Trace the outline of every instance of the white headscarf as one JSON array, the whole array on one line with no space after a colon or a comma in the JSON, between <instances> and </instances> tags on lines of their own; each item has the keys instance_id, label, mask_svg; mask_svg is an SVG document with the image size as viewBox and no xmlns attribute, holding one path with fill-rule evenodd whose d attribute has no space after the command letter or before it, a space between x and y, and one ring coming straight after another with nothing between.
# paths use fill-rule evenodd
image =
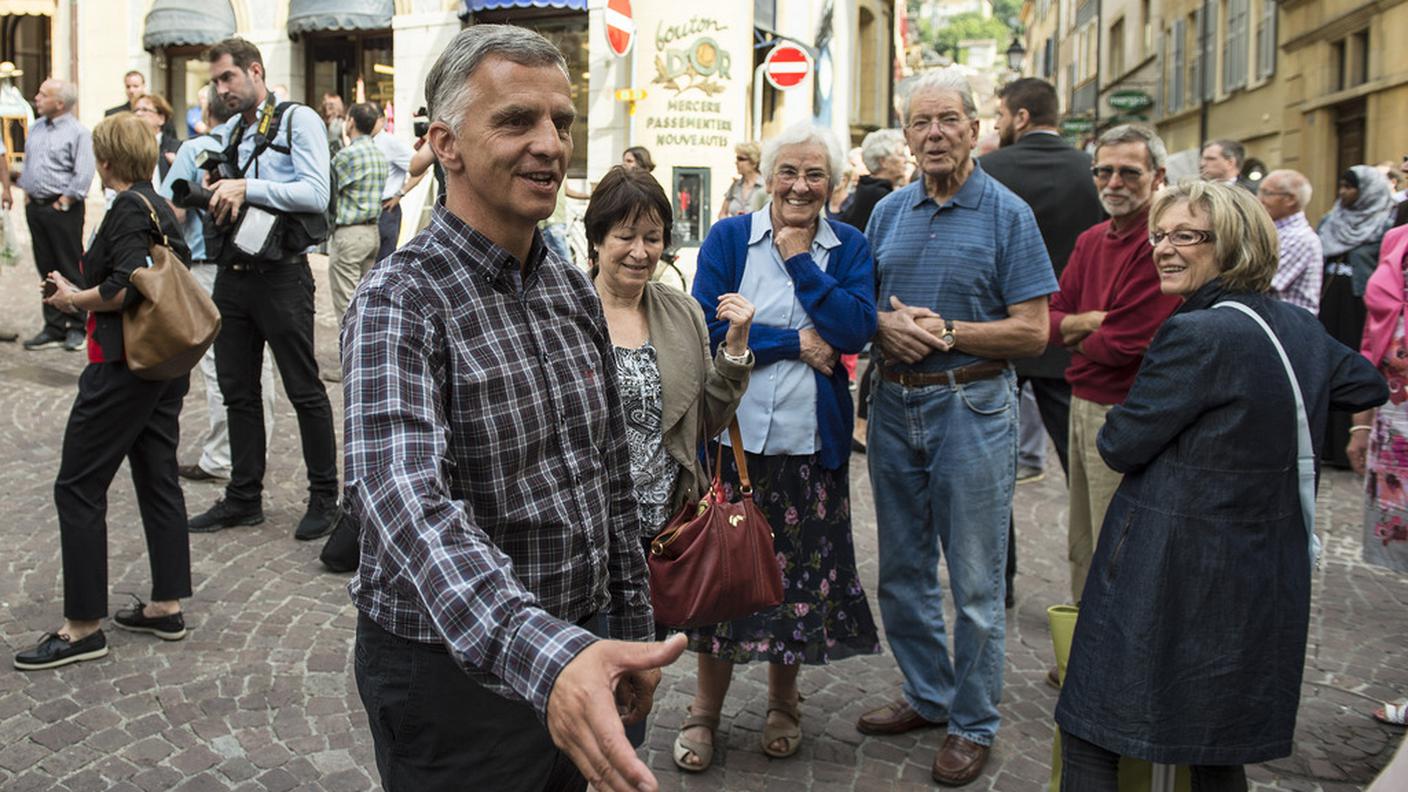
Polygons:
<instances>
[{"instance_id":1,"label":"white headscarf","mask_svg":"<svg viewBox=\"0 0 1408 792\"><path fill-rule=\"evenodd\" d=\"M1325 257L1330 258L1343 254L1356 247L1381 240L1391 221L1390 212L1393 206L1388 181L1374 168L1367 165L1355 165L1343 175L1339 181L1355 184L1360 192L1352 207L1343 207L1338 199L1322 221L1318 229Z\"/></svg>"}]
</instances>

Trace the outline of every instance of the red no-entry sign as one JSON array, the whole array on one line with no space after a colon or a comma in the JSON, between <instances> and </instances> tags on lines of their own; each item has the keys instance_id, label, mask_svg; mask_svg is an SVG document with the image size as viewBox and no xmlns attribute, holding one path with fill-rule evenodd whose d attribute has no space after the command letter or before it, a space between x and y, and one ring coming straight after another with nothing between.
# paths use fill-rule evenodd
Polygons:
<instances>
[{"instance_id":1,"label":"red no-entry sign","mask_svg":"<svg viewBox=\"0 0 1408 792\"><path fill-rule=\"evenodd\" d=\"M634 43L636 28L632 15L630 0L609 0L605 10L606 33L609 47L613 53L619 57L623 57L628 54Z\"/></svg>"},{"instance_id":2,"label":"red no-entry sign","mask_svg":"<svg viewBox=\"0 0 1408 792\"><path fill-rule=\"evenodd\" d=\"M780 90L784 90L797 86L807 77L812 68L811 58L801 47L790 43L783 43L774 47L766 56L764 74L771 85Z\"/></svg>"}]
</instances>

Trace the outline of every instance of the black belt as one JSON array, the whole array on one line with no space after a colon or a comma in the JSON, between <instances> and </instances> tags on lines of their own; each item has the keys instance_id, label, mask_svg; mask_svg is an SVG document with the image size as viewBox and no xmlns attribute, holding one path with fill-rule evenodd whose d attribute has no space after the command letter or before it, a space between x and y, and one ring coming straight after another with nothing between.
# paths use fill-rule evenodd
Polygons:
<instances>
[{"instance_id":1,"label":"black belt","mask_svg":"<svg viewBox=\"0 0 1408 792\"><path fill-rule=\"evenodd\" d=\"M918 387L947 384L956 385L998 376L1009 368L1008 362L1003 360L979 362L955 369L937 372L896 371L882 366L879 373L886 380L900 384L906 387Z\"/></svg>"},{"instance_id":2,"label":"black belt","mask_svg":"<svg viewBox=\"0 0 1408 792\"><path fill-rule=\"evenodd\" d=\"M264 272L292 265L306 264L306 255L301 254L279 261L235 261L221 266L237 272Z\"/></svg>"}]
</instances>

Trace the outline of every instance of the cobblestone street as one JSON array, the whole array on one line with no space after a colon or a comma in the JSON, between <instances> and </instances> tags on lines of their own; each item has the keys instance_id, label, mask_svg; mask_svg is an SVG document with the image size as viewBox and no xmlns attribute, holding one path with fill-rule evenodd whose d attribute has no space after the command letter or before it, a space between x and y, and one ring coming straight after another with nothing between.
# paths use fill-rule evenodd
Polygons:
<instances>
[{"instance_id":1,"label":"cobblestone street","mask_svg":"<svg viewBox=\"0 0 1408 792\"><path fill-rule=\"evenodd\" d=\"M367 725L350 670L355 613L344 590L348 576L323 573L316 557L321 542L297 543L291 533L304 508L305 480L292 409L281 393L261 526L190 537L195 596L186 603L190 638L173 644L107 627L111 656L51 672L19 673L9 667L8 656L59 625L62 612L58 531L51 495L62 433L84 356L61 351L25 352L18 343L0 344L0 503L8 516L1 524L0 629L7 657L0 675L0 790L362 790L378 788ZM1328 552L1317 576L1295 755L1249 770L1255 790L1360 790L1389 759L1404 731L1380 725L1368 715L1378 700L1408 694L1408 581L1360 562L1361 500L1355 480L1344 472L1326 472L1320 493L1320 523ZM672 766L669 747L694 687L691 657L667 669L644 754L666 790L925 790L942 729L889 738L865 738L853 729L858 714L894 696L901 678L887 654L802 672L804 746L793 760L770 760L758 746L766 702L764 666L742 669L729 693L714 766L706 775L685 777ZM1053 452L1045 480L1018 487L1016 502L1020 562L1016 608L1009 612L1003 726L986 774L968 789L1025 792L1043 789L1049 774L1055 692L1043 682L1052 660L1045 608L1065 599L1065 486ZM124 604L126 590L147 597L150 577L131 482L124 468L111 490L109 506L111 608ZM0 269L0 327L29 337L40 325L33 267L26 246L17 266ZM862 576L875 609L876 547L873 506L862 456L851 467L854 526ZM183 415L182 463L194 461L206 411L203 383L194 375ZM317 256L320 360L335 360L336 333L326 293L325 261ZM200 512L221 493L218 485L185 482L188 512ZM341 435L341 388L329 386Z\"/></svg>"}]
</instances>

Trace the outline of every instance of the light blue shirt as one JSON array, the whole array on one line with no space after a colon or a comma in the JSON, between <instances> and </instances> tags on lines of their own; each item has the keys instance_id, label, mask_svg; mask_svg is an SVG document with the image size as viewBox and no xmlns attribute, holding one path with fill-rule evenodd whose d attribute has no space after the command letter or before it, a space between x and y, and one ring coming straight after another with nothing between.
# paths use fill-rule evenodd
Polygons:
<instances>
[{"instance_id":1,"label":"light blue shirt","mask_svg":"<svg viewBox=\"0 0 1408 792\"><path fill-rule=\"evenodd\" d=\"M812 455L821 448L817 414L817 384L813 369L801 360L781 360L756 367L737 410L745 450L766 455ZM752 214L745 268L738 292L755 306L754 324L797 330L814 328L812 320L796 297L794 284L779 253L773 243L769 204ZM829 223L822 218L810 251L818 268L826 272L830 252L841 245Z\"/></svg>"},{"instance_id":2,"label":"light blue shirt","mask_svg":"<svg viewBox=\"0 0 1408 792\"><path fill-rule=\"evenodd\" d=\"M316 111L304 105L297 105L285 112L272 144L282 147L290 141L283 126L291 124L291 152L283 155L270 145L246 171L246 202L263 208L292 212L324 212L328 209L330 190L330 159L326 128ZM243 167L253 153L258 115L256 111L256 123L248 125L239 144L239 167ZM235 116L215 130L222 139L227 140L241 117Z\"/></svg>"},{"instance_id":3,"label":"light blue shirt","mask_svg":"<svg viewBox=\"0 0 1408 792\"><path fill-rule=\"evenodd\" d=\"M173 185L177 180L186 180L198 186L205 173L195 165L195 157L200 151L221 150L224 146L223 139L217 136L221 129L216 129L215 133L192 138L182 143L165 179L155 188L158 194L170 201L174 196ZM184 237L194 262L208 260L203 227L204 211L185 209L185 220L182 225Z\"/></svg>"},{"instance_id":4,"label":"light blue shirt","mask_svg":"<svg viewBox=\"0 0 1408 792\"><path fill-rule=\"evenodd\" d=\"M85 199L95 173L95 162L90 133L72 114L67 112L51 120L43 117L38 118L30 127L24 144L25 166L17 181L18 186L30 197L52 200L65 195L80 201Z\"/></svg>"}]
</instances>

